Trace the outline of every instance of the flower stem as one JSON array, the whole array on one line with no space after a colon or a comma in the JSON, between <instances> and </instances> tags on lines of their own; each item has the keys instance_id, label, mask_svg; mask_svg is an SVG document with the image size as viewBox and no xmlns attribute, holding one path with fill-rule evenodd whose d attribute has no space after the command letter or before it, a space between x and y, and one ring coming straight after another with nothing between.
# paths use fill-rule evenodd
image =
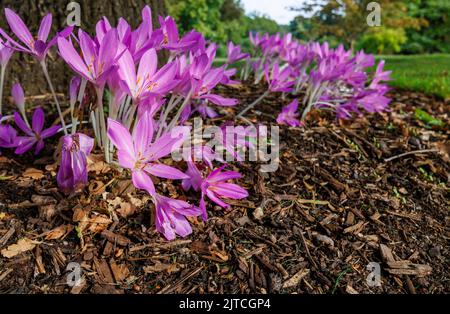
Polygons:
<instances>
[{"instance_id":1,"label":"flower stem","mask_svg":"<svg viewBox=\"0 0 450 314\"><path fill-rule=\"evenodd\" d=\"M173 108L181 101L181 96L180 98L176 98L173 94L167 106L164 111L163 115L159 121L159 125L157 134L155 140L159 138L161 134L165 123L167 119L168 115Z\"/></svg>"},{"instance_id":2,"label":"flower stem","mask_svg":"<svg viewBox=\"0 0 450 314\"><path fill-rule=\"evenodd\" d=\"M82 102L87 82L83 77L81 80L80 88L79 86L79 92L77 97L77 101L80 107L82 106ZM75 104L71 104L71 108L72 126L71 133L72 135L76 133L76 131L78 123L78 116L77 118L74 114L75 107Z\"/></svg>"},{"instance_id":3,"label":"flower stem","mask_svg":"<svg viewBox=\"0 0 450 314\"><path fill-rule=\"evenodd\" d=\"M5 75L6 65L2 65L1 67L0 74L0 117L2 114L2 100L4 84L4 79Z\"/></svg>"},{"instance_id":4,"label":"flower stem","mask_svg":"<svg viewBox=\"0 0 450 314\"><path fill-rule=\"evenodd\" d=\"M184 109L189 103L191 99L192 91L193 90L191 90L186 97L184 101L177 112L175 116L170 123L167 128L166 131L170 131L176 124L180 116Z\"/></svg>"},{"instance_id":5,"label":"flower stem","mask_svg":"<svg viewBox=\"0 0 450 314\"><path fill-rule=\"evenodd\" d=\"M96 87L97 101L96 111L98 112L97 119L98 117L99 135L101 137L102 147L104 151L104 154L106 163L110 163L109 144L109 140L107 136L106 124L105 119L103 104L103 93L104 89L99 87Z\"/></svg>"},{"instance_id":6,"label":"flower stem","mask_svg":"<svg viewBox=\"0 0 450 314\"><path fill-rule=\"evenodd\" d=\"M40 63L49 86L54 99L59 116L61 121L62 127L64 131L65 135L69 134L67 132L66 126L59 102L56 95L54 88L49 75L45 61L46 60L42 60Z\"/></svg>"},{"instance_id":7,"label":"flower stem","mask_svg":"<svg viewBox=\"0 0 450 314\"><path fill-rule=\"evenodd\" d=\"M268 89L266 92L265 92L257 99L252 103L250 104L235 117L237 118L241 118L247 111L251 109L255 106L267 96L270 92Z\"/></svg>"}]
</instances>

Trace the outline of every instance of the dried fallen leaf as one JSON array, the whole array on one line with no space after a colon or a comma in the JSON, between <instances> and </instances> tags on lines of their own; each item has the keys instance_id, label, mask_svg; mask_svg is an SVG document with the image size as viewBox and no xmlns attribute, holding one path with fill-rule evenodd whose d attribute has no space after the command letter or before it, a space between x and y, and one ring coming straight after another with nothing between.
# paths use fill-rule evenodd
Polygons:
<instances>
[{"instance_id":1,"label":"dried fallen leaf","mask_svg":"<svg viewBox=\"0 0 450 314\"><path fill-rule=\"evenodd\" d=\"M64 237L73 230L73 226L71 225L62 225L58 227L49 231L46 235L45 238L45 240L52 240L59 239Z\"/></svg>"},{"instance_id":2,"label":"dried fallen leaf","mask_svg":"<svg viewBox=\"0 0 450 314\"><path fill-rule=\"evenodd\" d=\"M88 230L93 233L99 233L106 229L108 226L108 225L112 223L112 219L109 218L102 215L100 215L89 219L89 225Z\"/></svg>"},{"instance_id":3,"label":"dried fallen leaf","mask_svg":"<svg viewBox=\"0 0 450 314\"><path fill-rule=\"evenodd\" d=\"M177 268L176 264L165 264L158 262L154 265L150 265L146 266L143 267L145 273L152 273L166 271L169 273L178 271L180 269L178 268Z\"/></svg>"},{"instance_id":4,"label":"dried fallen leaf","mask_svg":"<svg viewBox=\"0 0 450 314\"><path fill-rule=\"evenodd\" d=\"M100 195L104 193L106 188L105 184L101 181L92 181L89 186L88 189L91 195Z\"/></svg>"},{"instance_id":5,"label":"dried fallen leaf","mask_svg":"<svg viewBox=\"0 0 450 314\"><path fill-rule=\"evenodd\" d=\"M44 176L44 175L43 171L38 169L32 168L28 168L22 175L24 176L22 177L30 178L36 180L42 179Z\"/></svg>"},{"instance_id":6,"label":"dried fallen leaf","mask_svg":"<svg viewBox=\"0 0 450 314\"><path fill-rule=\"evenodd\" d=\"M4 257L9 258L11 258L17 255L33 249L36 245L36 242L33 241L27 238L24 238L19 240L16 244L13 244L2 250L1 253Z\"/></svg>"},{"instance_id":7,"label":"dried fallen leaf","mask_svg":"<svg viewBox=\"0 0 450 314\"><path fill-rule=\"evenodd\" d=\"M302 269L299 271L290 278L283 283L283 287L284 289L293 287L297 286L304 277L309 274L309 269Z\"/></svg>"},{"instance_id":8,"label":"dried fallen leaf","mask_svg":"<svg viewBox=\"0 0 450 314\"><path fill-rule=\"evenodd\" d=\"M109 211L116 211L121 217L125 218L135 213L136 209L136 207L130 203L119 197L114 198L116 199L111 200L107 200L108 206Z\"/></svg>"},{"instance_id":9,"label":"dried fallen leaf","mask_svg":"<svg viewBox=\"0 0 450 314\"><path fill-rule=\"evenodd\" d=\"M88 158L88 171L91 172L95 172L97 175L101 173L105 173L109 171L110 170L110 166L106 163L105 164L103 155L98 155L91 154Z\"/></svg>"}]
</instances>

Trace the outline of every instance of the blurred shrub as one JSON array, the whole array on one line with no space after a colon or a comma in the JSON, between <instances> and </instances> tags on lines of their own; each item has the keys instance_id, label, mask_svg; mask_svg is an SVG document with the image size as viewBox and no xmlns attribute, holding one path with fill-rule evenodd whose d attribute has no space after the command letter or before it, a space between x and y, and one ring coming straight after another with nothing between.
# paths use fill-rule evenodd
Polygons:
<instances>
[{"instance_id":1,"label":"blurred shrub","mask_svg":"<svg viewBox=\"0 0 450 314\"><path fill-rule=\"evenodd\" d=\"M421 44L417 42L409 42L405 44L404 44L401 49L402 53L407 54L421 54L425 52L424 46Z\"/></svg>"},{"instance_id":2,"label":"blurred shrub","mask_svg":"<svg viewBox=\"0 0 450 314\"><path fill-rule=\"evenodd\" d=\"M383 27L374 27L365 33L358 41L356 45L358 49L363 49L368 52L373 53L384 54L388 54L397 53L401 51L402 44L406 43L407 39L404 29L398 29Z\"/></svg>"}]
</instances>

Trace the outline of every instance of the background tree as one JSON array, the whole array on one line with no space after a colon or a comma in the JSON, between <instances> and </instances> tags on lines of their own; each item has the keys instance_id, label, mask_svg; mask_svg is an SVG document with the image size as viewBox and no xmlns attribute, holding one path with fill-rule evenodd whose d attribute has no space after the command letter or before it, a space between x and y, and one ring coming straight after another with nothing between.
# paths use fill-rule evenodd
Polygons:
<instances>
[{"instance_id":1,"label":"background tree","mask_svg":"<svg viewBox=\"0 0 450 314\"><path fill-rule=\"evenodd\" d=\"M356 44L357 40L364 37L363 43L371 43L369 49L376 48L373 52L394 51L398 51L400 46L405 40L405 29L413 28L418 29L425 23L423 19L409 15L407 6L405 1L401 0L381 0L377 1L381 7L381 19L382 27L370 27L366 20L369 13L366 6L371 0L330 0L325 2L316 0L317 1L310 1L302 6L291 9L299 12L301 17L296 19L290 27L299 33L306 25L312 31L308 39L326 39L338 43L343 43L352 47ZM372 43L373 39L378 43Z\"/></svg>"},{"instance_id":2,"label":"background tree","mask_svg":"<svg viewBox=\"0 0 450 314\"><path fill-rule=\"evenodd\" d=\"M407 43L402 47L402 51L406 53L443 52L450 52L450 1L446 0L412 0L407 2L409 14L413 17L422 19L426 21L426 25L418 30L410 29L406 32L408 39Z\"/></svg>"}]
</instances>

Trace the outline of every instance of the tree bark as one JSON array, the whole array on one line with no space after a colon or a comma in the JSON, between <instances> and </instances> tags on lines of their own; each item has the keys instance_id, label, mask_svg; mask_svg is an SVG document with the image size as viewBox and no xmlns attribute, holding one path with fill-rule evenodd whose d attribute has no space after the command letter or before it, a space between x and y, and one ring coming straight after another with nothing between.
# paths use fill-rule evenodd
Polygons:
<instances>
[{"instance_id":1,"label":"tree bark","mask_svg":"<svg viewBox=\"0 0 450 314\"><path fill-rule=\"evenodd\" d=\"M112 25L116 25L118 18L123 16L133 28L141 23L141 10L147 4L151 6L154 26L158 25L157 16L166 14L165 0L116 0L112 1L96 0L77 0L81 8L81 28L91 34L95 33L95 25L101 17L106 16ZM1 9L10 8L16 12L30 29L31 33L36 37L41 20L49 11L53 16L53 24L49 39L58 31L62 30L66 25L67 15L71 12L66 10L67 5L70 1L36 0L19 1L15 0L1 0ZM4 103L7 103L7 98L10 94L11 86L14 82L21 82L27 96L49 93L49 89L46 83L44 75L37 61L23 53L15 53L7 69L4 92ZM50 76L58 93L68 94L68 85L73 73L56 54L56 49L52 48L48 56L47 60ZM2 9L0 21L0 27L13 36L8 26Z\"/></svg>"}]
</instances>

